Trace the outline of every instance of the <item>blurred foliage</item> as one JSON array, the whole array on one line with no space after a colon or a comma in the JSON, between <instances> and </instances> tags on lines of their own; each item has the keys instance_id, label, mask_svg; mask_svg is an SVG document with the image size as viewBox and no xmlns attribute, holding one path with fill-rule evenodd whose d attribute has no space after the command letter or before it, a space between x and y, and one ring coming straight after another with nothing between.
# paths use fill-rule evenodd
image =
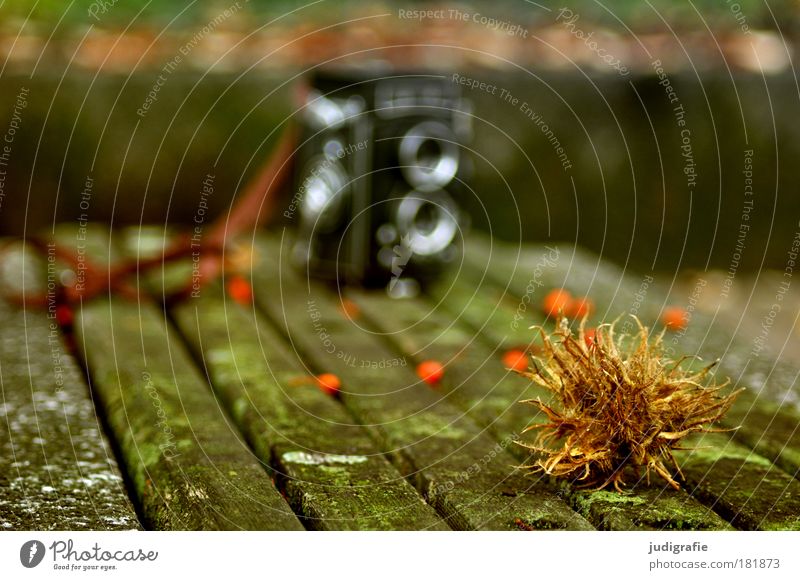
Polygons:
<instances>
[{"instance_id":1,"label":"blurred foliage","mask_svg":"<svg viewBox=\"0 0 800 580\"><path fill-rule=\"evenodd\" d=\"M742 219L742 151L753 148L756 197L741 267L782 266L800 214L800 198L794 190L800 179L800 131L796 83L790 69L768 76L723 68L669 74L687 113L698 170L698 188L689 191L683 174L679 132L663 89L647 68L627 79L586 69L587 74L550 70L524 76L478 68L459 71L505 88L539 113L568 152L574 170L565 173L542 131L515 107L481 91L471 91L476 113L474 197L464 201L477 225L507 239L576 241L621 263L643 268L729 266ZM3 231L16 233L79 217L79 197L88 175L95 179L89 219L135 222L193 221L205 175L214 171L216 192L211 202L212 214L226 210L238 189L269 153L271 133L292 110L283 84L295 74L291 66L255 68L240 77L235 66L209 74L186 65L170 75L146 116L136 114L156 82L158 71L137 67L132 75L124 67L102 72L74 65L58 43L51 43L54 66L38 68L33 78L20 70L0 77L0 108L11 111L20 86L31 88L22 128L16 136L0 219ZM165 28L188 34L235 4L236 0L178 2L163 0L105 0L107 9L98 22L86 14L103 0L6 0L0 7L0 33L13 38L21 28L44 38L83 31L90 25L123 29L131 22L155 35ZM774 15L784 36L792 36L798 3L790 0L689 0L620 0L604 3L582 0L571 2L539 2L556 10L565 5L586 20L611 28L666 34L682 29L737 30L732 6L737 4L752 28L775 28ZM554 16L524 0L455 3L324 0L312 4L297 0L238 0L246 9L225 20L225 27L245 30L299 7L306 7L286 19L292 26L345 17L348 11L390 12L409 7L456 6L528 23L553 26ZM175 47L152 58L158 68L174 53Z\"/></svg>"},{"instance_id":2,"label":"blurred foliage","mask_svg":"<svg viewBox=\"0 0 800 580\"><path fill-rule=\"evenodd\" d=\"M751 27L770 29L777 28L776 19L783 23L796 20L800 6L794 0L649 0L615 0L611 1L587 0L556 1L546 0L495 0L489 3L478 0L450 2L415 0L388 0L366 3L360 0L321 0L317 2L302 0L238 0L240 5L255 17L249 24L253 26L265 18L273 18L299 9L296 15L287 18L339 19L348 11L453 6L507 15L518 21L534 23L538 20L552 21L537 5L556 10L565 7L580 15L581 19L619 30L630 29L641 32L664 29L665 22L675 29L696 28L736 28L737 24L732 15L733 7L737 5ZM26 19L45 24L59 22L66 25L93 24L106 27L147 26L160 28L168 24L172 27L188 26L201 22L235 4L237 0L197 0L189 1L157 0L74 0L68 3L63 0L4 0L0 12L4 18ZM88 17L89 9L95 5L95 11L104 6L97 19Z\"/></svg>"}]
</instances>

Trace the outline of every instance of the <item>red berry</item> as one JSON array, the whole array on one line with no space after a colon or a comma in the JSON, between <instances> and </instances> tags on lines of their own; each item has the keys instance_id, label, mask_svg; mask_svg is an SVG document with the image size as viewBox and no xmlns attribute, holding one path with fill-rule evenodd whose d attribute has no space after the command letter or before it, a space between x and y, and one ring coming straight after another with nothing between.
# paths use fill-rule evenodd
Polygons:
<instances>
[{"instance_id":1,"label":"red berry","mask_svg":"<svg viewBox=\"0 0 800 580\"><path fill-rule=\"evenodd\" d=\"M227 282L227 291L229 296L235 301L240 304L246 305L252 303L252 289L250 284L242 276L234 276Z\"/></svg>"},{"instance_id":2,"label":"red berry","mask_svg":"<svg viewBox=\"0 0 800 580\"><path fill-rule=\"evenodd\" d=\"M584 341L588 349L592 347L596 345L596 331L593 327L584 331Z\"/></svg>"},{"instance_id":3,"label":"red berry","mask_svg":"<svg viewBox=\"0 0 800 580\"><path fill-rule=\"evenodd\" d=\"M357 320L360 314L360 309L357 303L349 299L345 298L340 302L340 308L345 317L351 320Z\"/></svg>"},{"instance_id":4,"label":"red berry","mask_svg":"<svg viewBox=\"0 0 800 580\"><path fill-rule=\"evenodd\" d=\"M73 325L74 315L72 310L67 304L61 304L56 306L55 315L56 320L61 327L69 327Z\"/></svg>"},{"instance_id":5,"label":"red berry","mask_svg":"<svg viewBox=\"0 0 800 580\"><path fill-rule=\"evenodd\" d=\"M419 364L416 368L416 372L420 379L432 386L438 384L442 379L444 375L444 367L440 362L433 360L427 360Z\"/></svg>"},{"instance_id":6,"label":"red berry","mask_svg":"<svg viewBox=\"0 0 800 580\"><path fill-rule=\"evenodd\" d=\"M337 375L330 373L324 373L317 376L316 378L319 388L329 395L335 396L340 390L341 382Z\"/></svg>"},{"instance_id":7,"label":"red berry","mask_svg":"<svg viewBox=\"0 0 800 580\"><path fill-rule=\"evenodd\" d=\"M572 299L569 303L568 303L564 313L571 318L581 319L592 314L594 310L594 303L590 298L586 297Z\"/></svg>"},{"instance_id":8,"label":"red berry","mask_svg":"<svg viewBox=\"0 0 800 580\"><path fill-rule=\"evenodd\" d=\"M55 318L59 325L64 326L70 326L73 321L73 314L72 310L67 304L61 304L56 306L55 313Z\"/></svg>"},{"instance_id":9,"label":"red berry","mask_svg":"<svg viewBox=\"0 0 800 580\"><path fill-rule=\"evenodd\" d=\"M553 289L544 298L542 304L543 312L548 316L555 317L567 308L572 299L571 293L563 289Z\"/></svg>"},{"instance_id":10,"label":"red berry","mask_svg":"<svg viewBox=\"0 0 800 580\"><path fill-rule=\"evenodd\" d=\"M512 349L505 352L502 359L504 366L509 369L520 372L527 370L528 366L528 357L524 351L517 349Z\"/></svg>"},{"instance_id":11,"label":"red berry","mask_svg":"<svg viewBox=\"0 0 800 580\"><path fill-rule=\"evenodd\" d=\"M662 323L670 330L680 330L686 328L688 321L688 315L685 309L674 306L665 308L662 313L661 318Z\"/></svg>"}]
</instances>

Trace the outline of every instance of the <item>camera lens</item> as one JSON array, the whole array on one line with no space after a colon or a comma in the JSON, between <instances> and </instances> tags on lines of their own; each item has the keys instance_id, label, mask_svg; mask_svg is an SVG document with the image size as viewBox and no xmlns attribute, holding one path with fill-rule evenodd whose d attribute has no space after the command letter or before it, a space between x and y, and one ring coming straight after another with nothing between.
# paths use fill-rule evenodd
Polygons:
<instances>
[{"instance_id":1,"label":"camera lens","mask_svg":"<svg viewBox=\"0 0 800 580\"><path fill-rule=\"evenodd\" d=\"M432 256L445 250L453 241L458 230L455 205L451 197L442 190L432 192L424 192L414 191L405 196L400 203L397 210L397 224L402 236L407 239L408 244L413 253L423 256Z\"/></svg>"},{"instance_id":2,"label":"camera lens","mask_svg":"<svg viewBox=\"0 0 800 580\"><path fill-rule=\"evenodd\" d=\"M337 128L342 125L345 119L345 113L341 106L336 102L316 92L312 92L309 96L304 113L305 118L310 125L316 129L330 129Z\"/></svg>"},{"instance_id":3,"label":"camera lens","mask_svg":"<svg viewBox=\"0 0 800 580\"><path fill-rule=\"evenodd\" d=\"M420 190L431 191L442 187L451 181L457 172L459 164L459 150L452 132L449 127L438 121L425 121L414 126L404 135L400 143L399 156L404 176L411 185Z\"/></svg>"},{"instance_id":4,"label":"camera lens","mask_svg":"<svg viewBox=\"0 0 800 580\"><path fill-rule=\"evenodd\" d=\"M329 231L337 227L341 221L343 200L348 184L347 174L338 162L326 157L321 157L310 164L310 168L303 183L303 219L316 229L323 231Z\"/></svg>"}]
</instances>

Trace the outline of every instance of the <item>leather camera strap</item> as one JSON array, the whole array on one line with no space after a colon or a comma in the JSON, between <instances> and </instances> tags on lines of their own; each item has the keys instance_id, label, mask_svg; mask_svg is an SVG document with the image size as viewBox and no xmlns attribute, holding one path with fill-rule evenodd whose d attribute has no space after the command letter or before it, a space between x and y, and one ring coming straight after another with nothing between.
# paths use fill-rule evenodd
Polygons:
<instances>
[{"instance_id":1,"label":"leather camera strap","mask_svg":"<svg viewBox=\"0 0 800 580\"><path fill-rule=\"evenodd\" d=\"M274 213L280 189L290 176L297 138L294 127L290 124L283 132L278 142L263 166L236 197L229 211L217 217L211 225L210 232L203 242L199 266L201 275L198 280L164 299L170 303L188 297L198 284L205 285L219 276L223 268L223 259L226 243L248 230L252 230L267 222ZM81 285L73 284L59 285L54 294L11 294L4 297L11 302L30 307L56 307L58 320L66 327L71 323L71 311L74 306L97 296L113 294L135 298L136 292L128 279L131 274L144 272L168 262L191 256L194 250L189 235L182 235L158 256L137 260L126 260L110 268L101 267L74 251L52 245L50 240L40 237L29 237L25 241L43 255L54 253L55 257L76 269L80 266L84 274Z\"/></svg>"}]
</instances>

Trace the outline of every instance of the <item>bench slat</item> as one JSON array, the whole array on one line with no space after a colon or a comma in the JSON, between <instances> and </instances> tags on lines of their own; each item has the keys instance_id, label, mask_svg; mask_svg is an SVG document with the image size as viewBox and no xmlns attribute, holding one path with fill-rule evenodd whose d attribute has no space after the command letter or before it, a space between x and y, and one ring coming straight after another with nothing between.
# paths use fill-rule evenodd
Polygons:
<instances>
[{"instance_id":1,"label":"bench slat","mask_svg":"<svg viewBox=\"0 0 800 580\"><path fill-rule=\"evenodd\" d=\"M591 527L554 493L532 478L526 478L511 467L515 462L500 443L496 443L460 411L419 380L395 353L382 344L378 338L357 328L342 310L334 295L320 285L307 286L285 262L281 263L278 240L264 238L258 246L259 259L253 273L256 301L316 372L334 372L342 381L342 400L351 412L374 433L383 448L451 526L460 529L568 528L587 529Z\"/></svg>"},{"instance_id":2,"label":"bench slat","mask_svg":"<svg viewBox=\"0 0 800 580\"><path fill-rule=\"evenodd\" d=\"M307 528L323 530L448 530L447 525L379 451L363 427L352 424L352 419L341 404L318 389L303 364L289 348L282 336L252 308L247 308L226 296L221 281L214 281L171 308L172 318L195 357L203 366L217 395L259 459L270 467L278 485ZM151 258L160 256L170 235L154 228L130 228L116 238L127 257ZM159 295L169 294L192 283L191 260L171 264L147 277L146 283L152 293Z\"/></svg>"},{"instance_id":3,"label":"bench slat","mask_svg":"<svg viewBox=\"0 0 800 580\"><path fill-rule=\"evenodd\" d=\"M800 483L762 456L720 434L712 433L690 440L686 444L698 447L695 451L675 454L687 480L689 492L712 506L737 528L753 530L800 530Z\"/></svg>"},{"instance_id":4,"label":"bench slat","mask_svg":"<svg viewBox=\"0 0 800 580\"><path fill-rule=\"evenodd\" d=\"M77 338L103 412L117 441L148 527L165 530L224 529L298 530L303 528L262 467L239 438L179 338L171 331L159 309L141 296L137 303L121 297L92 300L83 305L76 318ZM110 253L108 239L101 233L89 234L87 253L98 263ZM69 247L76 244L75 235L64 229L59 236L59 242Z\"/></svg>"},{"instance_id":5,"label":"bench slat","mask_svg":"<svg viewBox=\"0 0 800 580\"><path fill-rule=\"evenodd\" d=\"M94 411L88 386L74 358L66 349L58 326L45 309L15 307L0 299L0 530L111 530L140 528L133 506L127 495L122 478ZM12 294L18 290L12 280L18 280L20 271L30 272L28 290L42 291L46 284L44 267L41 258L28 254L23 265L23 251L20 247L7 249L2 257L4 274L1 286Z\"/></svg>"},{"instance_id":6,"label":"bench slat","mask_svg":"<svg viewBox=\"0 0 800 580\"><path fill-rule=\"evenodd\" d=\"M668 334L667 346L678 352L698 355L706 360L720 359L716 372L721 376L728 376L738 386L745 386L748 390L741 393L722 423L730 427L738 427L733 435L737 440L775 462L791 475L800 478L800 407L797 403L796 389L800 372L791 362L779 359L765 351L755 355L752 341L720 325L711 314L695 309L690 313L691 319L685 330ZM579 293L593 295L600 307L596 319L615 317L624 312L636 312L646 323L654 324L663 305L676 302L666 298L667 291L651 278L634 279L615 264L604 263L588 251L576 248L564 253L565 258L543 272L543 280L555 287L565 286ZM550 251L544 247L528 246L519 259L520 271L532 271ZM517 258L515 249L494 243L499 250L492 258L508 272ZM490 252L487 239L471 238L471 255L482 254L485 259ZM516 289L521 292L521 280L515 279ZM686 297L685 307L691 308L690 297ZM702 292L705 286L697 284L697 292ZM541 291L535 301L541 301Z\"/></svg>"},{"instance_id":7,"label":"bench slat","mask_svg":"<svg viewBox=\"0 0 800 580\"><path fill-rule=\"evenodd\" d=\"M441 360L447 366L443 386L450 398L501 441L515 436L534 419L534 408L529 405L519 405L518 401L529 398L549 399L549 394L529 381L505 369L502 363L503 346L499 349L492 345L518 345L524 334L514 331L513 318L500 308L483 292L493 293L485 286L465 285L457 280L446 280L442 285L450 289L446 301L454 313L469 311L474 316L486 315L474 331L465 330L455 314L447 313L441 303L437 306L414 300L394 300L382 293L355 292L350 294L377 328L392 339L405 354L417 362L429 358ZM562 490L576 508L596 526L606 529L654 529L684 527L695 529L725 529L730 527L713 512L686 494L664 486L638 489L626 495L577 491L564 484ZM524 463L530 456L529 450L513 444L508 450ZM477 329L481 327L489 340L488 345ZM533 338L533 331L526 330L528 342ZM468 301L462 303L456 293ZM391 317L381 315L391 311Z\"/></svg>"},{"instance_id":8,"label":"bench slat","mask_svg":"<svg viewBox=\"0 0 800 580\"><path fill-rule=\"evenodd\" d=\"M379 452L363 428L352 424L352 420L341 405L308 381L309 375L284 343L284 339L258 315L223 297L222 287L217 284L203 289L198 297L189 300L173 309L174 319L198 359L203 361L216 392L260 459L274 468L279 484L307 527L315 529L390 530L449 529L417 492Z\"/></svg>"},{"instance_id":9,"label":"bench slat","mask_svg":"<svg viewBox=\"0 0 800 580\"><path fill-rule=\"evenodd\" d=\"M733 433L734 438L772 460L791 475L800 478L800 411L792 397L799 385L800 369L789 362L777 359L767 351L754 355L752 343L734 334L720 331L719 322L715 328L712 315L695 310L688 326L676 336L676 344L684 351L693 352L706 359L720 357L717 373L722 376L728 376L734 384L744 386L749 389L741 394L723 422L729 426L739 428Z\"/></svg>"},{"instance_id":10,"label":"bench slat","mask_svg":"<svg viewBox=\"0 0 800 580\"><path fill-rule=\"evenodd\" d=\"M697 486L707 481L728 481L732 475L724 459L739 463L737 489L742 495L755 494L766 488L763 480L767 478L775 504L756 504L752 502L727 509L724 504L732 498L729 486L720 487L708 485L697 492L704 492L703 501L713 503L713 507L722 515L745 527L760 525L775 529L796 529L797 519L790 514L800 512L800 498L796 482L777 469L766 469L767 460L725 436L727 442L718 461L709 463L702 454L686 452L677 453L691 485ZM557 261L553 267L540 271L540 277L545 289L565 287L575 292L591 296L599 307L595 319L616 317L620 313L635 309L644 322L653 317L654 304L663 304L656 288L647 288L647 295L644 300L637 299L636 292L641 286L613 265L607 264L581 250L569 251L569 259ZM486 275L499 287L508 287L512 295L523 296L529 287L530 273L550 250L539 246L525 246L523 256L518 256L514 248L475 237L471 242L465 257L466 267L473 278ZM732 416L736 416L740 409L763 405L753 397L743 393L734 407ZM687 345L681 342L681 337L674 341L668 335L668 344L678 352L685 352ZM530 323L541 322L542 317L533 309L527 319ZM759 509L768 510L746 516L745 511ZM748 423L749 431L761 429L757 424ZM742 510L742 515L732 519L736 509ZM731 425L732 420L729 416L724 424ZM543 292L534 303L540 303Z\"/></svg>"}]
</instances>

